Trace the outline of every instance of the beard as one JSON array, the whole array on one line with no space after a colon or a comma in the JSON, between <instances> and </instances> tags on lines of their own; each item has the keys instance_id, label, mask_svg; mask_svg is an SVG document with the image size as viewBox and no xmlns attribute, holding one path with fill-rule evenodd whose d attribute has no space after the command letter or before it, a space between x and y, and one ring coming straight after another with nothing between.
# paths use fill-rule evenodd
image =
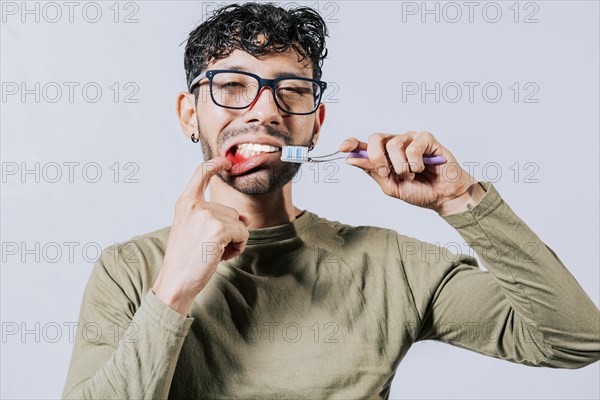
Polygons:
<instances>
[{"instance_id":1,"label":"beard","mask_svg":"<svg viewBox=\"0 0 600 400\"><path fill-rule=\"evenodd\" d=\"M302 165L299 163L292 163L279 160L275 161L268 161L240 175L232 176L222 172L217 173L218 177L224 182L236 190L244 194L251 195L262 195L274 192L280 189L294 178ZM257 131L256 127L252 126L246 126L241 128L226 130L221 132L217 138L217 149L222 147L223 143L252 131ZM297 144L294 144L289 136L282 132L270 126L260 126L266 130L267 135L278 139L284 142L288 146L310 146L312 143L312 137L305 142ZM210 160L214 157L214 153L199 124L199 135L205 160Z\"/></svg>"}]
</instances>

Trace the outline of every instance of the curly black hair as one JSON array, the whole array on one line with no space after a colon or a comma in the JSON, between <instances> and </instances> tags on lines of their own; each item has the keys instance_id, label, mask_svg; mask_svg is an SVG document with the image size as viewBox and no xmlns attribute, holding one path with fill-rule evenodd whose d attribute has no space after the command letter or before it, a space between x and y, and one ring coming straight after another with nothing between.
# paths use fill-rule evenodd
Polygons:
<instances>
[{"instance_id":1,"label":"curly black hair","mask_svg":"<svg viewBox=\"0 0 600 400\"><path fill-rule=\"evenodd\" d=\"M298 61L302 62L307 56L312 61L313 71L313 79L320 79L322 74L321 66L328 53L325 44L325 38L328 34L327 27L322 17L310 7L298 7L294 9L286 10L271 3L246 3L242 5L234 4L225 6L215 11L209 18L190 33L185 49L184 64L188 89L194 78L202 72L211 61L227 57L235 49L242 50L254 56L260 56L270 51L283 52L291 48L298 54Z\"/></svg>"}]
</instances>

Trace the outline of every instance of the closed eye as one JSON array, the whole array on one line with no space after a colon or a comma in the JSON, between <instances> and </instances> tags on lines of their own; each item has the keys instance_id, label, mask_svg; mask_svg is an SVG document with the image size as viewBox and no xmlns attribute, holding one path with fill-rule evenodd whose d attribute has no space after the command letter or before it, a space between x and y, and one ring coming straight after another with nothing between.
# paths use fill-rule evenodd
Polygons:
<instances>
[{"instance_id":1,"label":"closed eye","mask_svg":"<svg viewBox=\"0 0 600 400\"><path fill-rule=\"evenodd\" d=\"M311 94L312 90L311 89L296 87L286 87L284 88L280 88L280 91L289 92L290 92L301 95L310 94Z\"/></svg>"}]
</instances>

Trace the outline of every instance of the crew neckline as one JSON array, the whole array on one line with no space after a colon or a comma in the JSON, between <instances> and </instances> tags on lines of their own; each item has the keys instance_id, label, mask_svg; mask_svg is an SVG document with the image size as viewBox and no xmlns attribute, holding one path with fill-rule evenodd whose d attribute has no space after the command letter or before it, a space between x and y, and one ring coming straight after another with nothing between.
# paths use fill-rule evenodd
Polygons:
<instances>
[{"instance_id":1,"label":"crew neckline","mask_svg":"<svg viewBox=\"0 0 600 400\"><path fill-rule=\"evenodd\" d=\"M249 237L247 243L247 245L273 242L297 236L309 227L315 219L316 215L305 209L294 219L296 220L284 224L271 227L253 229L249 229Z\"/></svg>"}]
</instances>

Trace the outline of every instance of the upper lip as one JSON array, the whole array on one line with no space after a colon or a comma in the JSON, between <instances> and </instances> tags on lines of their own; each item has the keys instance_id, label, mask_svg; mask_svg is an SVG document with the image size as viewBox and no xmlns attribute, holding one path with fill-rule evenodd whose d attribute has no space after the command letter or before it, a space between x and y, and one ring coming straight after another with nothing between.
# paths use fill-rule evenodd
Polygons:
<instances>
[{"instance_id":1,"label":"upper lip","mask_svg":"<svg viewBox=\"0 0 600 400\"><path fill-rule=\"evenodd\" d=\"M284 147L282 143L276 139L270 136L260 135L244 135L244 136L237 138L233 141L224 146L223 150L225 155L229 151L235 146L245 143L251 143L256 144L269 145L274 146L279 148Z\"/></svg>"}]
</instances>

